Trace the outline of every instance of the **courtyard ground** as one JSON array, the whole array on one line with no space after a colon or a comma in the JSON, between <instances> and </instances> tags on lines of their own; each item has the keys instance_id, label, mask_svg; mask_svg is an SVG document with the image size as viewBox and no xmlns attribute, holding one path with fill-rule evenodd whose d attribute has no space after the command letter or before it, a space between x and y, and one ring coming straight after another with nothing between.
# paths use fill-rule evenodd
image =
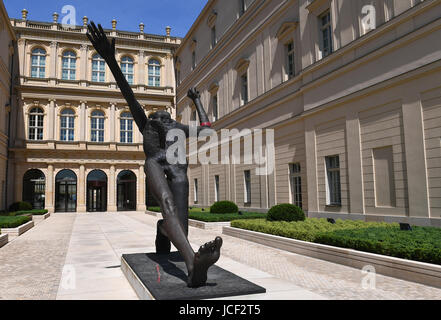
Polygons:
<instances>
[{"instance_id":1,"label":"courtyard ground","mask_svg":"<svg viewBox=\"0 0 441 320\"><path fill-rule=\"evenodd\" d=\"M140 212L124 212L118 213L75 214L54 214L23 235L15 239L0 250L0 299L138 299L119 268L121 255L127 253L153 252L157 218ZM368 288L362 285L365 274L360 270L279 250L228 236L222 235L224 243L218 265L267 289L266 294L237 297L233 299L411 299L441 299L441 289L435 288L393 278L377 275L375 279L375 288ZM214 239L221 231L208 231L190 227L189 239L195 249L201 244Z\"/></svg>"}]
</instances>

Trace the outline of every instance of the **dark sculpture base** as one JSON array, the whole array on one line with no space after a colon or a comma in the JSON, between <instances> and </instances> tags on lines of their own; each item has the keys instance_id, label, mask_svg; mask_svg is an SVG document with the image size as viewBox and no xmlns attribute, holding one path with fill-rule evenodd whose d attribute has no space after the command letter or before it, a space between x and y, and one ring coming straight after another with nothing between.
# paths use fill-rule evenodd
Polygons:
<instances>
[{"instance_id":1,"label":"dark sculpture base","mask_svg":"<svg viewBox=\"0 0 441 320\"><path fill-rule=\"evenodd\" d=\"M129 254L123 255L121 268L140 299L147 300L188 300L209 299L254 294L265 293L266 289L256 285L221 268L215 265L209 269L207 285L199 288L189 288L186 283L187 277L185 263L178 252L174 252L169 254L153 254L155 253Z\"/></svg>"}]
</instances>

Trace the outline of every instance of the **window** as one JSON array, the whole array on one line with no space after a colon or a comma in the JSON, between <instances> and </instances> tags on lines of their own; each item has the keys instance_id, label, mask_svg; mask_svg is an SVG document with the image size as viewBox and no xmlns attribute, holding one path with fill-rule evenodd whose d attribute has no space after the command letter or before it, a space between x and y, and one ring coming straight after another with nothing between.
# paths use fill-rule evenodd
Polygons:
<instances>
[{"instance_id":1,"label":"window","mask_svg":"<svg viewBox=\"0 0 441 320\"><path fill-rule=\"evenodd\" d=\"M333 49L331 48L333 47L332 36L331 15L330 10L327 10L326 12L319 16L320 31L321 41L321 47L322 59L332 53Z\"/></svg>"},{"instance_id":2,"label":"window","mask_svg":"<svg viewBox=\"0 0 441 320\"><path fill-rule=\"evenodd\" d=\"M97 54L93 56L92 61L92 81L95 82L105 82L105 60L98 54Z\"/></svg>"},{"instance_id":3,"label":"window","mask_svg":"<svg viewBox=\"0 0 441 320\"><path fill-rule=\"evenodd\" d=\"M198 179L194 179L194 203L197 203L198 201Z\"/></svg>"},{"instance_id":4,"label":"window","mask_svg":"<svg viewBox=\"0 0 441 320\"><path fill-rule=\"evenodd\" d=\"M196 110L193 110L192 112L191 121L197 121L197 114Z\"/></svg>"},{"instance_id":5,"label":"window","mask_svg":"<svg viewBox=\"0 0 441 320\"><path fill-rule=\"evenodd\" d=\"M297 206L301 208L302 208L302 197L301 178L300 174L301 172L301 168L300 163L290 164L290 179L291 195L292 203Z\"/></svg>"},{"instance_id":6,"label":"window","mask_svg":"<svg viewBox=\"0 0 441 320\"><path fill-rule=\"evenodd\" d=\"M133 59L127 56L126 56L122 58L121 63L121 69L123 73L126 78L127 81L131 86L134 82L134 64Z\"/></svg>"},{"instance_id":7,"label":"window","mask_svg":"<svg viewBox=\"0 0 441 320\"><path fill-rule=\"evenodd\" d=\"M62 79L65 80L75 80L76 78L76 55L74 52L70 51L66 51L63 55L62 62Z\"/></svg>"},{"instance_id":8,"label":"window","mask_svg":"<svg viewBox=\"0 0 441 320\"><path fill-rule=\"evenodd\" d=\"M214 180L215 186L214 184L215 190L215 202L218 202L220 198L219 191L219 175L215 175Z\"/></svg>"},{"instance_id":9,"label":"window","mask_svg":"<svg viewBox=\"0 0 441 320\"><path fill-rule=\"evenodd\" d=\"M244 203L246 204L250 204L251 202L251 179L250 170L245 170L244 173Z\"/></svg>"},{"instance_id":10,"label":"window","mask_svg":"<svg viewBox=\"0 0 441 320\"><path fill-rule=\"evenodd\" d=\"M133 143L133 118L131 114L132 113L126 112L121 114L120 125L120 142L123 143Z\"/></svg>"},{"instance_id":11,"label":"window","mask_svg":"<svg viewBox=\"0 0 441 320\"><path fill-rule=\"evenodd\" d=\"M62 111L61 115L60 136L60 140L63 141L74 141L74 132L75 116L75 112L71 109L66 109Z\"/></svg>"},{"instance_id":12,"label":"window","mask_svg":"<svg viewBox=\"0 0 441 320\"><path fill-rule=\"evenodd\" d=\"M149 82L148 81L149 86L159 87L160 85L160 63L158 60L152 59L150 59L148 64L148 68Z\"/></svg>"},{"instance_id":13,"label":"window","mask_svg":"<svg viewBox=\"0 0 441 320\"><path fill-rule=\"evenodd\" d=\"M216 34L216 28L214 25L211 29L211 48L214 48L215 47L217 43Z\"/></svg>"},{"instance_id":14,"label":"window","mask_svg":"<svg viewBox=\"0 0 441 320\"><path fill-rule=\"evenodd\" d=\"M246 72L245 74L241 76L241 105L244 105L248 103L248 78Z\"/></svg>"},{"instance_id":15,"label":"window","mask_svg":"<svg viewBox=\"0 0 441 320\"><path fill-rule=\"evenodd\" d=\"M241 16L245 13L246 9L246 5L245 0L239 0L239 16Z\"/></svg>"},{"instance_id":16,"label":"window","mask_svg":"<svg viewBox=\"0 0 441 320\"><path fill-rule=\"evenodd\" d=\"M341 194L340 175L340 171L339 156L330 156L325 158L326 160L327 184L327 204L332 205L341 206Z\"/></svg>"},{"instance_id":17,"label":"window","mask_svg":"<svg viewBox=\"0 0 441 320\"><path fill-rule=\"evenodd\" d=\"M218 108L218 97L216 93L212 98L213 107L212 112L213 110L213 122L217 121L219 117Z\"/></svg>"},{"instance_id":18,"label":"window","mask_svg":"<svg viewBox=\"0 0 441 320\"><path fill-rule=\"evenodd\" d=\"M294 46L293 41L292 41L285 45L286 49L286 71L288 78L289 79L293 77L294 77L295 73L294 51Z\"/></svg>"},{"instance_id":19,"label":"window","mask_svg":"<svg viewBox=\"0 0 441 320\"><path fill-rule=\"evenodd\" d=\"M31 77L38 78L45 78L46 57L46 53L45 49L37 48L32 51L31 60Z\"/></svg>"},{"instance_id":20,"label":"window","mask_svg":"<svg viewBox=\"0 0 441 320\"><path fill-rule=\"evenodd\" d=\"M31 140L43 140L43 124L44 114L42 109L38 108L34 108L30 111L29 118L29 135L28 139Z\"/></svg>"},{"instance_id":21,"label":"window","mask_svg":"<svg viewBox=\"0 0 441 320\"><path fill-rule=\"evenodd\" d=\"M93 111L91 115L91 141L94 142L104 142L104 125L105 117L103 112L96 110L98 111Z\"/></svg>"},{"instance_id":22,"label":"window","mask_svg":"<svg viewBox=\"0 0 441 320\"><path fill-rule=\"evenodd\" d=\"M181 81L181 74L180 69L177 69L176 72L176 76L177 84L180 85Z\"/></svg>"},{"instance_id":23,"label":"window","mask_svg":"<svg viewBox=\"0 0 441 320\"><path fill-rule=\"evenodd\" d=\"M194 50L192 53L192 69L193 71L196 67L196 53Z\"/></svg>"}]
</instances>

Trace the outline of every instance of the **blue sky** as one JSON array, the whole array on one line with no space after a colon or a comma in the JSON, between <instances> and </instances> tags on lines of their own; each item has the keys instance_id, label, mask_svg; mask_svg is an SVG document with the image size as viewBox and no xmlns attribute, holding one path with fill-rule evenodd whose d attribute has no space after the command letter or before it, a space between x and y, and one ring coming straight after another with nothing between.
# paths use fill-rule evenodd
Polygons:
<instances>
[{"instance_id":1,"label":"blue sky","mask_svg":"<svg viewBox=\"0 0 441 320\"><path fill-rule=\"evenodd\" d=\"M165 26L172 26L172 36L184 37L208 0L162 0L156 1L144 0L44 0L3 0L10 17L15 18L21 18L21 11L24 7L29 11L27 19L31 20L51 22L53 12L58 12L60 15L59 21L61 22L63 16L61 13L63 6L68 5L74 6L76 11L76 24L82 25L82 17L86 15L90 19L102 24L104 28L111 28L111 20L115 18L118 22L117 29L128 31L139 31L139 22L145 23L145 33L165 35Z\"/></svg>"}]
</instances>

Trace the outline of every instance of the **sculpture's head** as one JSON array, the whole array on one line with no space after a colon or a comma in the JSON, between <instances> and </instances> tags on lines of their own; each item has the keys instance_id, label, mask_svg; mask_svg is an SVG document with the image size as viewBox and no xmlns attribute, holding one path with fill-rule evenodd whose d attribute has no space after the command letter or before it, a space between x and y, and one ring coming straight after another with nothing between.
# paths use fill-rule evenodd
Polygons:
<instances>
[{"instance_id":1,"label":"sculpture's head","mask_svg":"<svg viewBox=\"0 0 441 320\"><path fill-rule=\"evenodd\" d=\"M157 120L163 123L169 123L172 121L170 113L169 113L166 111L161 110L153 113L149 115L149 119L153 120Z\"/></svg>"}]
</instances>

